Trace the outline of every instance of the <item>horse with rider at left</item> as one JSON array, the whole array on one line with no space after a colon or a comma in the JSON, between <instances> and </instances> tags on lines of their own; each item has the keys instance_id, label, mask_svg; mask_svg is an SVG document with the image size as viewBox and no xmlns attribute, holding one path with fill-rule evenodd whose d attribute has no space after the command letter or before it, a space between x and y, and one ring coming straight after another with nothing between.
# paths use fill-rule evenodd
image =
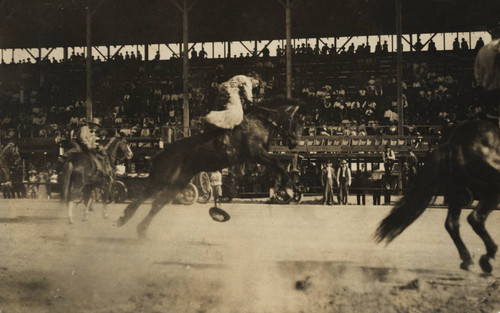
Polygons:
<instances>
[{"instance_id":1,"label":"horse with rider at left","mask_svg":"<svg viewBox=\"0 0 500 313\"><path fill-rule=\"evenodd\" d=\"M13 177L17 177L17 174L22 172L22 166L21 159L18 147L10 137L8 144L0 150L0 183L2 187L2 191L5 198L10 198L14 197L15 189L14 191Z\"/></svg>"},{"instance_id":2,"label":"horse with rider at left","mask_svg":"<svg viewBox=\"0 0 500 313\"><path fill-rule=\"evenodd\" d=\"M87 126L83 126L79 135L80 140L74 143L74 147L67 154L61 177L62 187L62 199L67 205L69 222L73 224L73 199L81 195L86 207L84 213L84 220L88 220L88 212L93 200L92 194L94 190L99 189L102 195L103 207L102 214L103 218L107 218L107 202L109 198L114 177L115 164L117 160L131 159L133 154L126 140L118 136L110 138L103 148L98 148L96 133L100 125L97 119L93 119Z\"/></svg>"}]
</instances>

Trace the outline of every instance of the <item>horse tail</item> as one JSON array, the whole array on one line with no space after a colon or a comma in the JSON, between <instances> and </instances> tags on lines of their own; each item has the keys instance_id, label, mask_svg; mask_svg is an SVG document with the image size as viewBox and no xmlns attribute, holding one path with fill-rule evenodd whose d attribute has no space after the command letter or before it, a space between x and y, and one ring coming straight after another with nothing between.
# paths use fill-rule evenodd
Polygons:
<instances>
[{"instance_id":1,"label":"horse tail","mask_svg":"<svg viewBox=\"0 0 500 313\"><path fill-rule=\"evenodd\" d=\"M441 178L445 176L449 166L450 154L450 149L447 144L439 147L430 154L427 161L422 169L418 174L413 185L391 211L389 215L381 222L374 236L376 241L379 242L386 240L388 244L399 235L421 215L426 209L428 205L433 198L436 190L439 187Z\"/></svg>"},{"instance_id":2,"label":"horse tail","mask_svg":"<svg viewBox=\"0 0 500 313\"><path fill-rule=\"evenodd\" d=\"M71 185L71 178L73 170L73 166L72 162L68 161L64 165L62 173L62 181L61 179L62 185L62 200L67 202L70 201Z\"/></svg>"}]
</instances>

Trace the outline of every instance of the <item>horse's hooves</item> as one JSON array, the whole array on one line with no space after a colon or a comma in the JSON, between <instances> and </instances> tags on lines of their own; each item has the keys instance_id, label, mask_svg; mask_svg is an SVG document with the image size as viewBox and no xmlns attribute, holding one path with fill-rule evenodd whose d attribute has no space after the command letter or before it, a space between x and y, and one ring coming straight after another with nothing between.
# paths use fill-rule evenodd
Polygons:
<instances>
[{"instance_id":1,"label":"horse's hooves","mask_svg":"<svg viewBox=\"0 0 500 313\"><path fill-rule=\"evenodd\" d=\"M480 266L483 271L483 272L488 273L488 274L492 272L492 267L489 261L489 256L487 255L482 255L479 261Z\"/></svg>"},{"instance_id":2,"label":"horse's hooves","mask_svg":"<svg viewBox=\"0 0 500 313\"><path fill-rule=\"evenodd\" d=\"M126 222L125 221L121 216L116 222L116 226L119 227L123 226Z\"/></svg>"},{"instance_id":3,"label":"horse's hooves","mask_svg":"<svg viewBox=\"0 0 500 313\"><path fill-rule=\"evenodd\" d=\"M73 219L69 219L68 222L70 224L74 224L74 220Z\"/></svg>"},{"instance_id":4,"label":"horse's hooves","mask_svg":"<svg viewBox=\"0 0 500 313\"><path fill-rule=\"evenodd\" d=\"M464 270L468 271L470 266L471 265L473 264L472 260L467 260L463 261L460 265L460 267L463 271Z\"/></svg>"},{"instance_id":5,"label":"horse's hooves","mask_svg":"<svg viewBox=\"0 0 500 313\"><path fill-rule=\"evenodd\" d=\"M221 222L225 222L229 220L230 219L230 215L228 213L221 209L216 207L213 207L209 209L209 213L211 217L214 221Z\"/></svg>"},{"instance_id":6,"label":"horse's hooves","mask_svg":"<svg viewBox=\"0 0 500 313\"><path fill-rule=\"evenodd\" d=\"M103 217L103 219L108 219L109 217L109 215L108 214L104 214Z\"/></svg>"}]
</instances>

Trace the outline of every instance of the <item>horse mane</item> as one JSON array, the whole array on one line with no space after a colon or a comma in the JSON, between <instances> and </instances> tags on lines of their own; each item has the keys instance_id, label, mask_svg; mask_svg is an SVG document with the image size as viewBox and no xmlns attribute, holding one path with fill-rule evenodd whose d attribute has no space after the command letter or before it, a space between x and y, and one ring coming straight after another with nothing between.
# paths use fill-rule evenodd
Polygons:
<instances>
[{"instance_id":1,"label":"horse mane","mask_svg":"<svg viewBox=\"0 0 500 313\"><path fill-rule=\"evenodd\" d=\"M301 102L296 99L290 99L282 95L276 96L264 99L256 105L250 107L247 111L249 114L256 111L259 112L267 110L278 110L279 108L293 106L300 106Z\"/></svg>"}]
</instances>

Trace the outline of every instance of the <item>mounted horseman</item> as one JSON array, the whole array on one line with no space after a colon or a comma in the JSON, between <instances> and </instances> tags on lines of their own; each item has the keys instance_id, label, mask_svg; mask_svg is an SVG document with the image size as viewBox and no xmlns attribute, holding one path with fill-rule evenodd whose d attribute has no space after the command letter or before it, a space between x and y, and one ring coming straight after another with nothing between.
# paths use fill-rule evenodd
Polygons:
<instances>
[{"instance_id":1,"label":"mounted horseman","mask_svg":"<svg viewBox=\"0 0 500 313\"><path fill-rule=\"evenodd\" d=\"M114 165L116 160L130 159L133 155L128 144L124 139L117 136L110 138L106 145L101 148L97 142L97 133L100 127L99 119L92 119L88 124L81 127L76 135L76 140L72 142L73 146L66 154L66 159L63 168L61 181L62 183L62 200L66 202L68 209L69 221L73 224L73 197L77 195L82 195L86 208L84 215L84 220L88 219L88 211L92 204L93 199L92 195L93 191L101 190L103 209L103 217L107 218L106 204L109 197L113 180Z\"/></svg>"},{"instance_id":2,"label":"mounted horseman","mask_svg":"<svg viewBox=\"0 0 500 313\"><path fill-rule=\"evenodd\" d=\"M489 31L492 38L491 42L481 48L478 52L475 60L474 73L476 84L483 89L483 100L486 110L485 115L486 119L500 126L500 23L499 23Z\"/></svg>"},{"instance_id":3,"label":"mounted horseman","mask_svg":"<svg viewBox=\"0 0 500 313\"><path fill-rule=\"evenodd\" d=\"M73 153L80 152L86 153L92 158L96 165L98 170L110 185L112 183L113 171L113 166L110 162L102 146L98 143L101 126L100 120L97 118L93 118L87 123L80 127L72 137L76 139L71 141L72 147L65 153L64 158L66 158Z\"/></svg>"}]
</instances>

